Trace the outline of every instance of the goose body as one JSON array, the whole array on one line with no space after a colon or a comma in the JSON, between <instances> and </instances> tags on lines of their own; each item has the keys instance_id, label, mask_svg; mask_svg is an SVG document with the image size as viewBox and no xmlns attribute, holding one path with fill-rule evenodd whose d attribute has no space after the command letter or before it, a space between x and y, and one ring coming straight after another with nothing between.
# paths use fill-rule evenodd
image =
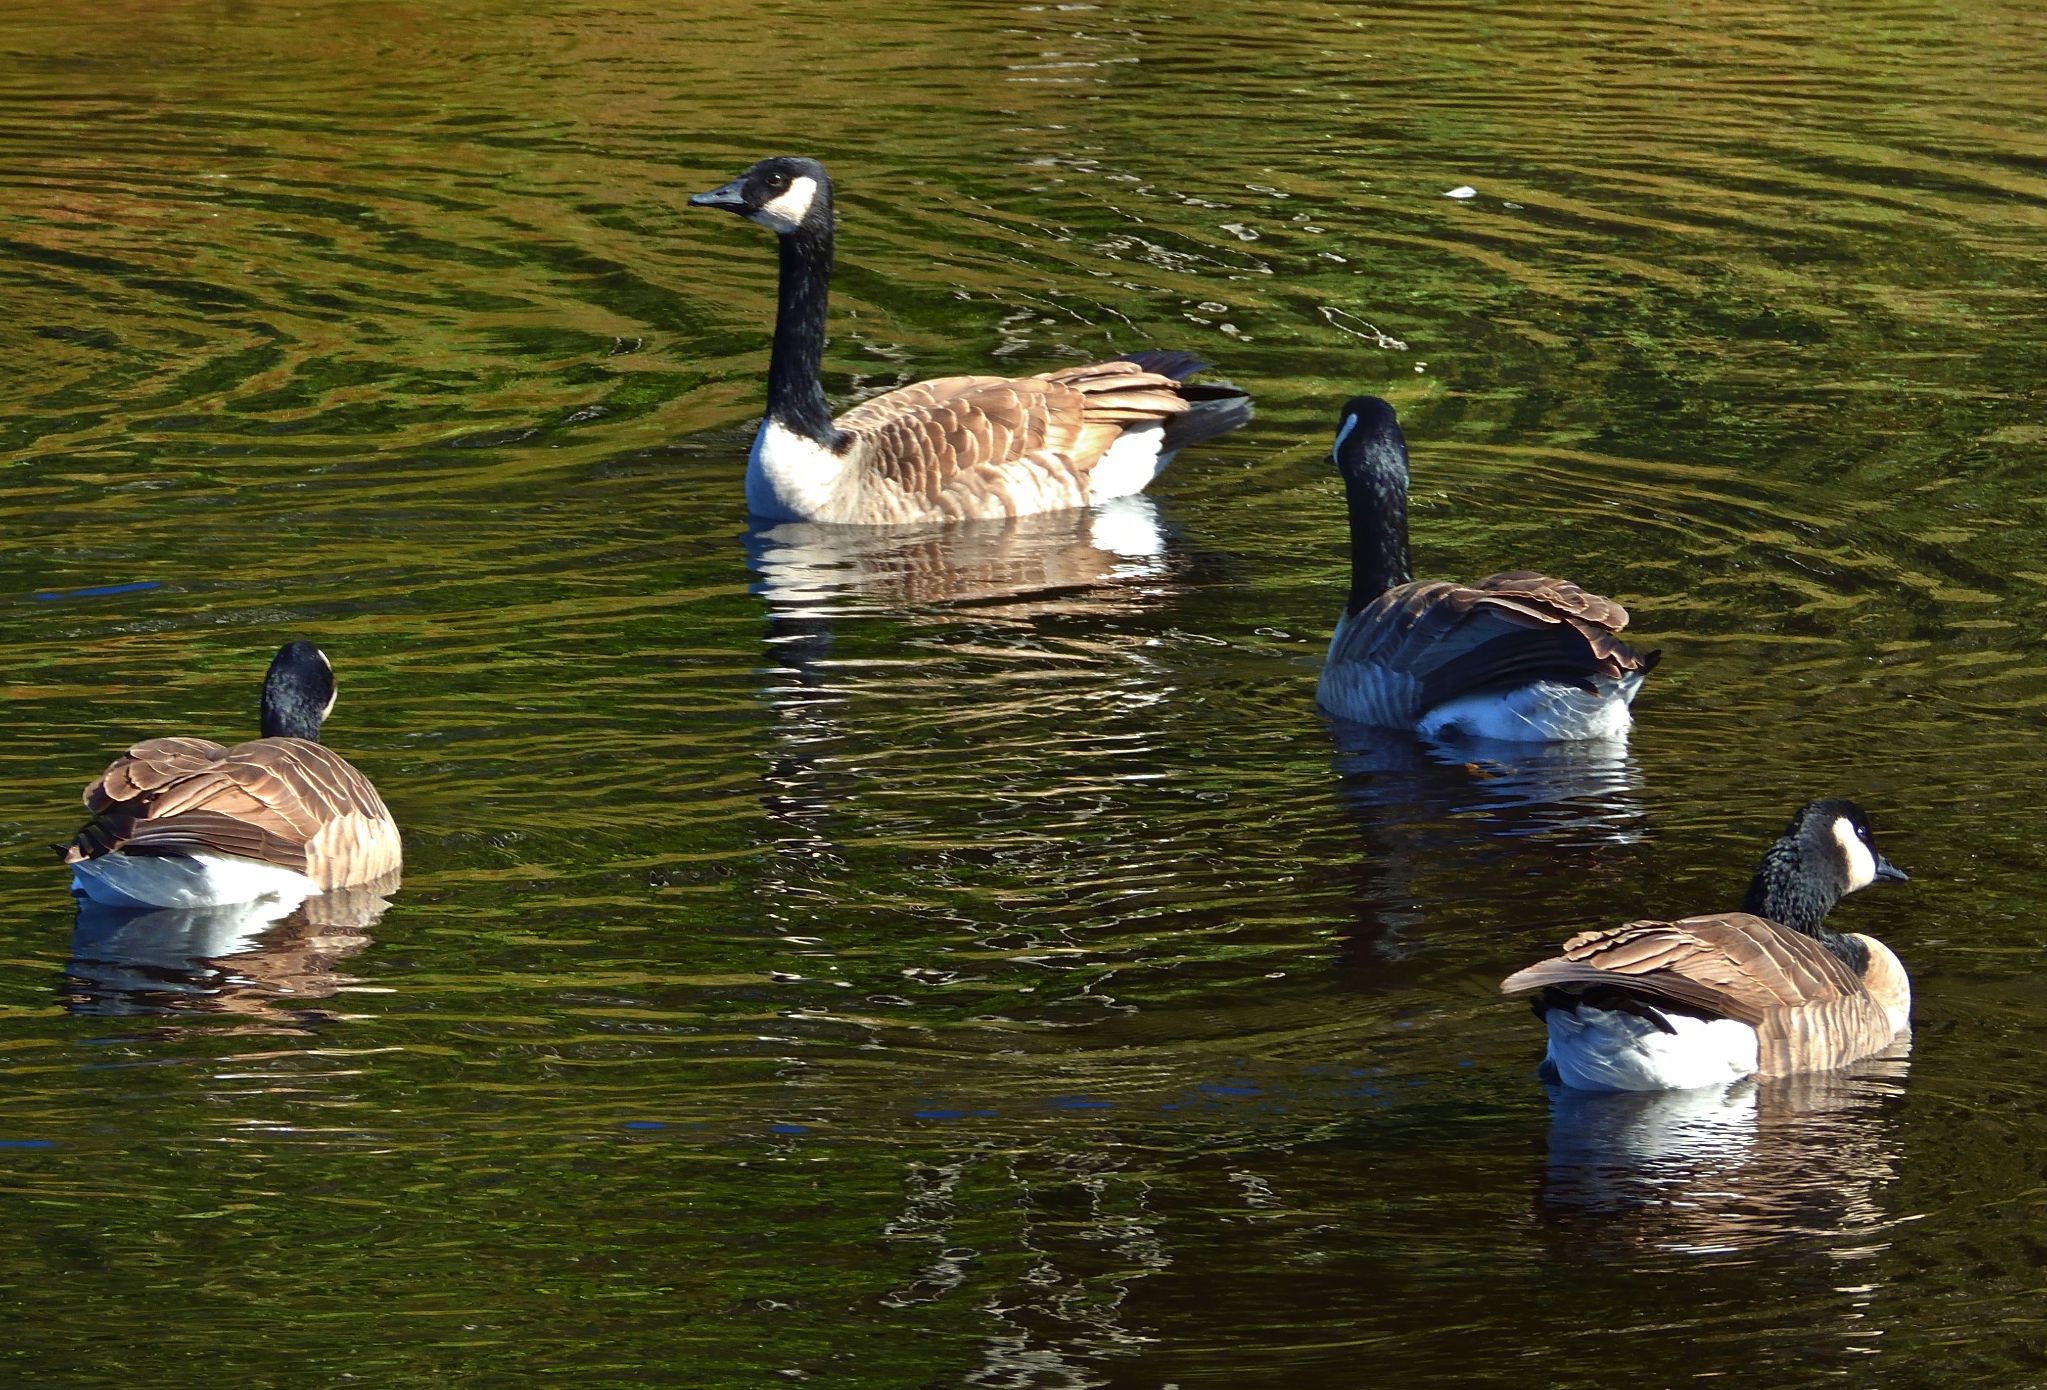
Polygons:
<instances>
[{"instance_id":1,"label":"goose body","mask_svg":"<svg viewBox=\"0 0 2047 1390\"><path fill-rule=\"evenodd\" d=\"M778 307L765 413L749 454L745 491L750 512L767 520L862 524L901 524L1012 516L1089 505L1141 491L1181 448L1235 428L1250 417L1249 396L1228 384L1189 382L1205 365L1188 353L1155 351L1023 377L963 376L922 381L869 399L832 419L819 381L835 232L831 178L815 160L778 157L762 161L722 188L691 197L691 204L729 209L776 232L781 250Z\"/></svg>"},{"instance_id":2,"label":"goose body","mask_svg":"<svg viewBox=\"0 0 2047 1390\"><path fill-rule=\"evenodd\" d=\"M1317 691L1320 706L1338 718L1445 739L1470 738L1521 741L1565 741L1624 737L1631 725L1630 705L1660 654L1640 654L1618 637L1629 617L1620 605L1568 582L1529 571L1504 572L1467 584L1412 580L1406 524L1407 450L1391 406L1375 397L1359 397L1346 405L1332 453L1345 482L1351 530L1352 582L1349 603L1334 632Z\"/></svg>"},{"instance_id":3,"label":"goose body","mask_svg":"<svg viewBox=\"0 0 2047 1390\"><path fill-rule=\"evenodd\" d=\"M1874 849L1866 818L1852 802L1820 801L1805 805L1766 855L1740 912L1643 921L1578 934L1565 943L1562 954L1516 973L1501 983L1503 992L1539 991L1534 1005L1549 1031L1544 1071L1566 1086L1589 1090L1630 1091L1685 1089L1838 1068L1887 1048L1909 1024L1911 987L1897 955L1870 936L1837 934L1824 927L1825 917L1841 896L1878 881L1906 879Z\"/></svg>"},{"instance_id":4,"label":"goose body","mask_svg":"<svg viewBox=\"0 0 2047 1390\"><path fill-rule=\"evenodd\" d=\"M75 891L108 906L197 908L275 899L293 904L309 895L379 879L400 869L402 850L398 829L370 781L318 739L319 725L333 705L334 683L328 659L309 642L291 642L279 651L263 684L262 738L227 747L203 738L153 738L133 745L85 790L84 801L93 815L64 853Z\"/></svg>"}]
</instances>

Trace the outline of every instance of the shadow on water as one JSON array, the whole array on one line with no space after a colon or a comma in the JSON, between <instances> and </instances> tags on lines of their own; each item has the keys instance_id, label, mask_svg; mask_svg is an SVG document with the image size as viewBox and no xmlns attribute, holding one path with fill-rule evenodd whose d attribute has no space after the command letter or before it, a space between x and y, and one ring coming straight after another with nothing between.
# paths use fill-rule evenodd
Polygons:
<instances>
[{"instance_id":1,"label":"shadow on water","mask_svg":"<svg viewBox=\"0 0 2047 1390\"><path fill-rule=\"evenodd\" d=\"M66 975L65 999L72 1013L105 1016L235 1014L283 1025L315 1022L324 1015L305 1006L359 985L338 966L371 945L370 931L388 907L400 879L396 873L375 882L311 897L294 905L273 900L198 909L122 909L79 898Z\"/></svg>"},{"instance_id":2,"label":"shadow on water","mask_svg":"<svg viewBox=\"0 0 2047 1390\"><path fill-rule=\"evenodd\" d=\"M1846 1238L1884 1222L1883 1192L1898 1171L1897 1114L1909 1065L1910 1040L1902 1039L1888 1051L1843 1072L1810 1074L1721 1088L1653 1093L1593 1093L1552 1086L1547 1159L1536 1204L1546 1222L1625 1250L1653 1249L1682 1254L1715 1254L1808 1236Z\"/></svg>"}]
</instances>

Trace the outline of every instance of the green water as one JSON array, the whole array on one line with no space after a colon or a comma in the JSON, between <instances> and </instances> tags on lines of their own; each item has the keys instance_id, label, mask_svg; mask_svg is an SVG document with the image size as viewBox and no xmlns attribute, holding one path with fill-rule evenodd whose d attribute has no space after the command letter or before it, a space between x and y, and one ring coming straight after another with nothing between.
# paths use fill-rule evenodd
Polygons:
<instances>
[{"instance_id":1,"label":"green water","mask_svg":"<svg viewBox=\"0 0 2047 1390\"><path fill-rule=\"evenodd\" d=\"M0 1377L15 1384L1070 1386L2047 1384L2047 1010L2034 983L2042 845L2047 400L2047 17L2030 4L1320 5L703 5L7 5L0 77L0 851ZM749 537L739 478L764 375L775 260L766 234L682 201L781 150L818 154L840 179L842 223L827 388L839 402L928 374L1045 368L1143 344L1199 350L1260 402L1250 428L1182 458L1136 510L883 539L795 529ZM1842 923L1889 940L1916 975L1911 1057L1700 1106L1549 1098L1532 1077L1540 1032L1493 984L1579 926L1728 906L1795 803L1854 794L1913 883L1844 904ZM1620 598L1664 656L1624 761L1555 755L1473 765L1331 736L1311 692L1347 570L1328 437L1338 403L1361 389L1394 399L1414 448L1416 558L1427 576L1541 566ZM82 932L49 847L76 828L79 789L137 735L248 733L264 662L287 635L319 640L341 676L329 740L376 780L406 832L407 878L378 920L287 924L225 960Z\"/></svg>"}]
</instances>

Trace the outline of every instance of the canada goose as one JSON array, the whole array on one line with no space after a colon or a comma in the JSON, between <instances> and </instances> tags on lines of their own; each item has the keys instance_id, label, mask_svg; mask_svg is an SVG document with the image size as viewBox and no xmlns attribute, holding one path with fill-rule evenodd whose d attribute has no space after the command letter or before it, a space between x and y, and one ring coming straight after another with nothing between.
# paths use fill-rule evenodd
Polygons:
<instances>
[{"instance_id":1,"label":"canada goose","mask_svg":"<svg viewBox=\"0 0 2047 1390\"><path fill-rule=\"evenodd\" d=\"M753 514L772 520L883 524L1007 516L1081 506L1141 491L1181 448L1236 428L1251 415L1248 394L1222 383L1187 384L1205 366L1189 353L1156 351L1019 378L965 375L920 382L868 399L833 420L820 380L834 242L832 183L821 163L803 157L775 157L760 161L731 183L690 198L691 205L728 209L776 232L780 246L779 296L764 415L749 456L745 496Z\"/></svg>"},{"instance_id":2,"label":"canada goose","mask_svg":"<svg viewBox=\"0 0 2047 1390\"><path fill-rule=\"evenodd\" d=\"M318 742L321 723L335 704L335 683L328 658L309 641L291 641L278 650L261 690L261 738L228 748L207 740L184 737L153 738L133 745L84 791L84 802L93 815L62 856L74 869L73 890L108 905L183 908L241 903L272 896L292 900L383 877L401 867L400 832L371 783L345 760Z\"/></svg>"},{"instance_id":3,"label":"canada goose","mask_svg":"<svg viewBox=\"0 0 2047 1390\"><path fill-rule=\"evenodd\" d=\"M1578 934L1565 943L1562 955L1519 971L1502 982L1502 992L1541 991L1533 1003L1549 1029L1544 1071L1567 1086L1591 1090L1684 1089L1840 1067L1886 1048L1909 1023L1910 989L1906 972L1894 953L1871 937L1828 931L1824 918L1842 896L1880 881L1907 881L1874 847L1867 818L1852 801L1819 799L1802 807L1762 860L1740 911L1667 921L1644 920Z\"/></svg>"},{"instance_id":4,"label":"canada goose","mask_svg":"<svg viewBox=\"0 0 2047 1390\"><path fill-rule=\"evenodd\" d=\"M1569 583L1522 570L1497 574L1470 584L1412 580L1406 520L1409 456L1393 410L1383 399L1365 396L1347 402L1331 453L1345 481L1351 537L1352 579L1348 605L1335 631L1318 687L1318 702L1330 714L1359 723L1418 732L1426 737L1545 741L1618 737L1630 728L1629 705L1661 653L1640 654L1616 637L1629 618L1622 606Z\"/></svg>"}]
</instances>

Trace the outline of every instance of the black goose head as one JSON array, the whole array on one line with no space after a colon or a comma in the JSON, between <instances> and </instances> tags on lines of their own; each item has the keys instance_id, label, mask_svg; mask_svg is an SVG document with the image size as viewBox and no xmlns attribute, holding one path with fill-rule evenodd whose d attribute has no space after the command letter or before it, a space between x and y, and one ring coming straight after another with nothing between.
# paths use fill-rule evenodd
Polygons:
<instances>
[{"instance_id":1,"label":"black goose head","mask_svg":"<svg viewBox=\"0 0 2047 1390\"><path fill-rule=\"evenodd\" d=\"M1406 503L1409 481L1407 448L1392 406L1378 397L1358 396L1343 406L1331 456L1345 481L1352 547L1352 587L1347 612L1355 614L1386 590L1412 579L1407 537Z\"/></svg>"},{"instance_id":2,"label":"black goose head","mask_svg":"<svg viewBox=\"0 0 2047 1390\"><path fill-rule=\"evenodd\" d=\"M1908 875L1894 866L1876 849L1868 819L1857 804L1843 799L1822 799L1801 806L1783 834L1766 853L1745 898L1743 909L1810 935L1822 936L1826 915L1843 896L1880 881L1908 882Z\"/></svg>"},{"instance_id":3,"label":"black goose head","mask_svg":"<svg viewBox=\"0 0 2047 1390\"><path fill-rule=\"evenodd\" d=\"M1340 414L1336 438L1332 446L1332 459L1346 478L1357 476L1396 478L1404 493L1408 478L1408 455L1394 408L1385 400L1371 396L1359 396L1347 401Z\"/></svg>"},{"instance_id":4,"label":"black goose head","mask_svg":"<svg viewBox=\"0 0 2047 1390\"><path fill-rule=\"evenodd\" d=\"M828 230L832 219L832 181L823 166L816 160L798 156L776 156L759 161L735 179L714 190L690 196L690 205L726 209L786 236L803 229Z\"/></svg>"},{"instance_id":5,"label":"black goose head","mask_svg":"<svg viewBox=\"0 0 2047 1390\"><path fill-rule=\"evenodd\" d=\"M329 659L311 642L296 639L284 645L274 657L265 678L261 700L261 733L263 737L295 737L318 742L322 721L330 713L336 698L336 685Z\"/></svg>"}]
</instances>

